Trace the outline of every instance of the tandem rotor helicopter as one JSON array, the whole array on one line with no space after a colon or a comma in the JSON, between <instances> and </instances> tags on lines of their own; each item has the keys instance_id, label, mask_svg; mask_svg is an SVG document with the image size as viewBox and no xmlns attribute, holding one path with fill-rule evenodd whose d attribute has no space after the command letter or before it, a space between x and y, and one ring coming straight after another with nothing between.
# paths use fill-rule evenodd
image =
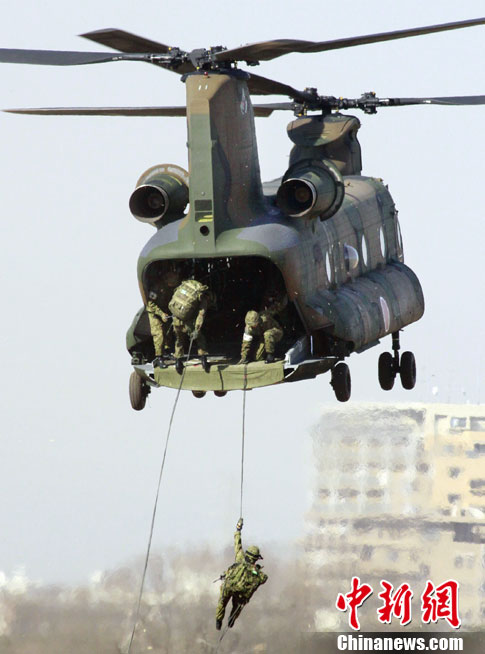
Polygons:
<instances>
[{"instance_id":1,"label":"tandem rotor helicopter","mask_svg":"<svg viewBox=\"0 0 485 654\"><path fill-rule=\"evenodd\" d=\"M144 247L138 260L138 277L144 307L137 312L126 338L134 369L130 379L130 398L133 409L141 410L152 387L166 386L191 390L197 398L212 390L219 397L230 391L309 379L330 370L332 386L338 401L348 401L352 390L346 357L377 345L384 336L392 335L392 348L378 357L379 386L390 391L398 374L405 389L413 389L417 377L413 353L400 353L400 330L423 317L425 299L417 276L404 262L402 241L395 202L381 179L362 175L358 119L341 111L358 109L372 115L381 107L412 105L485 105L485 95L417 98L380 98L371 92L354 99L320 95L315 87L302 90L237 68L240 61L251 67L286 54L319 52L485 24L485 18L327 41L273 40L230 49L220 46L187 52L116 29L105 29L81 35L118 52L84 52L0 49L0 62L65 66L121 61L142 61L180 74L186 86L186 106L107 108L60 108L8 109L14 113L49 115L187 116L189 172L173 164L154 165L141 176L129 201L133 216L157 229ZM208 336L210 369L204 368L196 358L186 362L182 379L173 365L153 367L154 351L146 308L151 287L169 271L207 283L216 299L216 308L208 312L204 327ZM246 312L261 309L269 288L284 294L289 301L278 319L284 331L275 362L256 361L243 366L238 362ZM286 109L295 114L287 129L292 146L288 168L281 178L261 183L254 120ZM252 104L250 95L284 95L291 102Z\"/></svg>"}]
</instances>

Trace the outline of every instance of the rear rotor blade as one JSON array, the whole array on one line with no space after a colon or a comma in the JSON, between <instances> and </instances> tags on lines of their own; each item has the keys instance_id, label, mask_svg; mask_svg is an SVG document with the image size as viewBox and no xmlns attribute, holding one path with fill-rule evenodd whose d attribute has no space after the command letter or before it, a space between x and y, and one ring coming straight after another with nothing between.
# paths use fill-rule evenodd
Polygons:
<instances>
[{"instance_id":1,"label":"rear rotor blade","mask_svg":"<svg viewBox=\"0 0 485 654\"><path fill-rule=\"evenodd\" d=\"M120 51L136 53L142 52L165 53L170 51L171 46L156 42L122 30L114 28L107 28L80 34L79 36Z\"/></svg>"},{"instance_id":2,"label":"rear rotor blade","mask_svg":"<svg viewBox=\"0 0 485 654\"><path fill-rule=\"evenodd\" d=\"M142 53L133 54L113 53L104 53L46 50L12 49L0 49L0 62L5 63L51 65L65 66L101 63L123 60L134 61L150 61L150 55Z\"/></svg>"},{"instance_id":3,"label":"rear rotor blade","mask_svg":"<svg viewBox=\"0 0 485 654\"><path fill-rule=\"evenodd\" d=\"M128 53L138 53L142 52L159 53L169 53L174 47L151 40L120 29L112 28L107 28L81 34L80 36L102 45ZM160 66L182 75L196 70L193 64L189 61L184 62L175 68L164 66L160 61L151 61L150 63Z\"/></svg>"},{"instance_id":4,"label":"rear rotor blade","mask_svg":"<svg viewBox=\"0 0 485 654\"><path fill-rule=\"evenodd\" d=\"M214 55L217 61L246 61L250 62L267 61L291 53L304 53L319 52L350 47L358 45L368 44L457 29L485 24L485 17L474 19L394 31L327 41L316 42L299 40L285 39L261 42L223 51Z\"/></svg>"}]
</instances>

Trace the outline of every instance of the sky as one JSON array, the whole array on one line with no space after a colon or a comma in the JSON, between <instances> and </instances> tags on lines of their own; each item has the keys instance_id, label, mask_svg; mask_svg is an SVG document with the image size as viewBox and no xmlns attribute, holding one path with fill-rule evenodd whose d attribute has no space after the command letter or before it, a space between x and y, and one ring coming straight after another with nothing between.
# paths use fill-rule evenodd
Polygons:
<instances>
[{"instance_id":1,"label":"sky","mask_svg":"<svg viewBox=\"0 0 485 654\"><path fill-rule=\"evenodd\" d=\"M0 569L9 574L22 565L30 577L47 582L78 583L98 569L113 568L145 551L161 457L175 392L164 388L152 393L145 411L133 412L127 399L131 360L124 347L125 333L141 303L136 276L136 258L154 229L133 219L127 202L141 172L157 163L174 163L187 168L185 119L176 118L41 117L0 114L2 235L0 260L2 293L1 379L0 484L1 510ZM485 148L484 107L425 107L384 108L375 116L359 115L364 174L384 178L398 206L406 261L421 279L426 302L424 318L401 333L402 349L414 351L419 371L415 391L380 391L377 379L377 355L390 347L390 336L379 346L349 359L353 386L351 402L485 401L483 326L485 321L483 259L485 233L482 198ZM96 51L104 49L75 35L112 26L185 49L245 43L277 38L325 40L483 16L483 0L429 2L396 0L391 6L382 0L326 2L311 0L299 5L280 0L211 4L189 0L175 5L147 0L140 6L126 0L26 1L3 4L0 47ZM242 393L197 400L188 392L181 395L170 442L154 536L154 551L197 545L228 546L239 511ZM336 403L326 375L316 380L248 392L244 506L246 544L278 543L285 548L302 537L312 484L311 429L325 406ZM434 96L484 94L485 27L474 28L319 54L294 54L263 64L256 72L298 88L317 86L321 94L356 97L369 90L382 97ZM0 65L1 107L183 105L186 89L176 75L141 63L122 62L73 68ZM285 133L291 114L256 120L263 181L284 174L291 145Z\"/></svg>"}]
</instances>

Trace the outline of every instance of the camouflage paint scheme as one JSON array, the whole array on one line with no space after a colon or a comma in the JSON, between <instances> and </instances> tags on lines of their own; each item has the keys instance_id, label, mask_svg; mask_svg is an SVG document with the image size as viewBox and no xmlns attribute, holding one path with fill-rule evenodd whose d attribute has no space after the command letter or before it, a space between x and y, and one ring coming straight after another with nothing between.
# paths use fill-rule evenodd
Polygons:
<instances>
[{"instance_id":1,"label":"camouflage paint scheme","mask_svg":"<svg viewBox=\"0 0 485 654\"><path fill-rule=\"evenodd\" d=\"M188 214L177 219L162 219L157 225L157 231L143 248L138 263L138 275L143 301L147 302L146 270L152 262L218 258L262 257L274 263L282 275L290 303L294 303L306 334L312 338L312 362L304 374L289 375L288 380L312 377L331 368L336 361L329 356L343 357L377 343L379 339L419 319L424 313L424 299L417 276L403 263L403 251L396 209L392 197L381 179L361 176L360 147L356 135L361 123L353 116L328 113L322 116L301 116L289 124L288 133L294 144L290 157L290 167L302 162L329 160L340 172L345 193L339 210L329 219L289 217L278 208L275 199L281 180L261 184L253 112L245 74L235 70L223 74L215 72L196 73L186 76L190 207ZM188 368L183 388L206 390L250 387L242 366L221 366L231 372L231 383L225 386L220 367L205 376L202 387L195 375L192 385ZM285 379L284 361L266 367L269 384ZM173 386L174 371L156 369L155 384ZM127 336L129 350L136 341L133 335L136 319ZM135 366L139 373L153 383L145 368ZM270 369L279 365L278 375Z\"/></svg>"},{"instance_id":2,"label":"camouflage paint scheme","mask_svg":"<svg viewBox=\"0 0 485 654\"><path fill-rule=\"evenodd\" d=\"M232 597L232 604L231 617L235 620L240 614L245 604L247 604L256 590L267 581L268 575L261 571L261 567L254 562L249 562L246 558L242 545L242 540L241 531L237 530L234 535L235 563L225 572L223 585L221 585L219 602L216 611L216 620L221 622L224 618L225 610L228 603Z\"/></svg>"}]
</instances>

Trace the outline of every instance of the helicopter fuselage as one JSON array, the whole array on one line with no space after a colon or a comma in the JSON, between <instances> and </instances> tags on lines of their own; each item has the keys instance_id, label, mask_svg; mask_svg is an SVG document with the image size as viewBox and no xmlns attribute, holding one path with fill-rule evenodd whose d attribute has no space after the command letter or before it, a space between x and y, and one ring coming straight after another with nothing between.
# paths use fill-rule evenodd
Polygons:
<instances>
[{"instance_id":1,"label":"helicopter fuselage","mask_svg":"<svg viewBox=\"0 0 485 654\"><path fill-rule=\"evenodd\" d=\"M152 281L167 267L178 267L182 275L192 275L210 285L219 303L207 325L207 334L216 355L231 361L237 354L242 335L246 310L260 310L265 292L285 291L289 301L285 347L287 369L278 380L311 377L330 368L349 354L376 344L379 339L419 319L425 308L418 277L404 263L402 242L395 204L382 180L360 175L360 148L356 136L360 123L355 117L336 114L298 117L289 127L289 136L295 144L290 157L290 172L302 164L310 171L326 161L341 185L338 206L329 199L333 215L288 215L279 201L278 189L287 177L261 184L253 111L245 77L211 72L186 76L189 165L188 183L190 207L186 215L168 215L157 223L157 231L142 249L138 264L139 282L144 304ZM140 311L128 333L128 349L133 353L147 336ZM156 384L174 386L171 369L154 371ZM184 388L195 388L187 374ZM304 361L313 362L304 375ZM299 376L294 374L297 363L301 368ZM212 389L210 382L202 388Z\"/></svg>"}]
</instances>

